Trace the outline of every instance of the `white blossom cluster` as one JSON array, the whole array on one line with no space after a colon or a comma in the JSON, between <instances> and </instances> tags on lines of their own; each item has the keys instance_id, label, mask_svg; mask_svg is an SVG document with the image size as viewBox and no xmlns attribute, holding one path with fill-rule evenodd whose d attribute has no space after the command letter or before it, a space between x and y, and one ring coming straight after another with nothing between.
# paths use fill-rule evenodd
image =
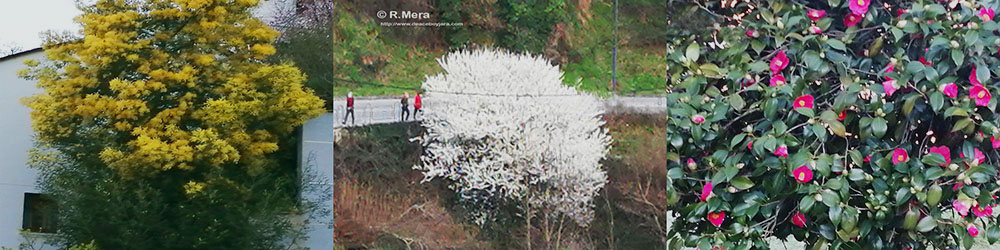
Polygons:
<instances>
[{"instance_id":1,"label":"white blossom cluster","mask_svg":"<svg viewBox=\"0 0 1000 250\"><path fill-rule=\"evenodd\" d=\"M562 84L562 72L542 58L486 49L453 52L438 60L445 73L428 77L422 86L426 91L423 99L425 114L422 124L428 132L414 139L426 147L420 164L413 167L424 172L425 182L440 176L453 182L452 188L462 194L485 194L494 200L521 202L527 201L535 208L542 208L572 218L579 224L586 225L593 218L592 201L608 180L600 162L610 148L611 138L603 128L604 122L601 118L604 106L597 98ZM462 197L469 200L477 197Z\"/></svg>"}]
</instances>

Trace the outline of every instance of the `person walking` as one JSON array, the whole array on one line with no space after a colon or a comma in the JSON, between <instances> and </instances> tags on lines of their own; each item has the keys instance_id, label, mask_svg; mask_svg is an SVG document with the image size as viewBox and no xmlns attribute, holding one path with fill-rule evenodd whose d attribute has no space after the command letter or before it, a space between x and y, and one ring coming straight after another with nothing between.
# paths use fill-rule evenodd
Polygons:
<instances>
[{"instance_id":1,"label":"person walking","mask_svg":"<svg viewBox=\"0 0 1000 250\"><path fill-rule=\"evenodd\" d=\"M418 92L415 97L414 102L414 111L413 113L414 119L417 119L417 115L422 113L421 109L422 107L422 101L421 94Z\"/></svg>"},{"instance_id":2,"label":"person walking","mask_svg":"<svg viewBox=\"0 0 1000 250\"><path fill-rule=\"evenodd\" d=\"M408 101L409 95L408 97L408 92L404 92L404 96L401 100L401 110L402 108L401 115L401 121L406 121L409 117L410 112L409 111L408 107L409 103Z\"/></svg>"},{"instance_id":3,"label":"person walking","mask_svg":"<svg viewBox=\"0 0 1000 250\"><path fill-rule=\"evenodd\" d=\"M345 116L343 121L342 124L346 124L347 119L348 115L350 115L352 123L352 125L355 125L354 107L354 103L353 92L349 91L347 95L347 102Z\"/></svg>"}]
</instances>

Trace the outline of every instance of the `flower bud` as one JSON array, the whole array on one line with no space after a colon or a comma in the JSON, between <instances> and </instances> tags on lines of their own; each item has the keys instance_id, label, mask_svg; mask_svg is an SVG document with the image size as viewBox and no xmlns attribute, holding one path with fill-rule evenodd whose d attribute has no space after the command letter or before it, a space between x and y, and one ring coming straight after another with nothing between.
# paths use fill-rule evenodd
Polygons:
<instances>
[{"instance_id":1,"label":"flower bud","mask_svg":"<svg viewBox=\"0 0 1000 250\"><path fill-rule=\"evenodd\" d=\"M738 190L734 187L731 186L730 188L729 186L727 191L731 193L736 193Z\"/></svg>"},{"instance_id":2,"label":"flower bud","mask_svg":"<svg viewBox=\"0 0 1000 250\"><path fill-rule=\"evenodd\" d=\"M907 24L908 23L907 20L899 20L896 25L897 28L904 28Z\"/></svg>"},{"instance_id":3,"label":"flower bud","mask_svg":"<svg viewBox=\"0 0 1000 250\"><path fill-rule=\"evenodd\" d=\"M814 195L814 199L817 201L821 201L823 200L822 195L821 195L817 193L817 194Z\"/></svg>"},{"instance_id":4,"label":"flower bud","mask_svg":"<svg viewBox=\"0 0 1000 250\"><path fill-rule=\"evenodd\" d=\"M956 41L952 40L951 42L950 40L950 46L953 48L959 48L960 44Z\"/></svg>"},{"instance_id":5,"label":"flower bud","mask_svg":"<svg viewBox=\"0 0 1000 250\"><path fill-rule=\"evenodd\" d=\"M953 163L948 166L949 170L954 171L958 169L958 165L954 163Z\"/></svg>"}]
</instances>

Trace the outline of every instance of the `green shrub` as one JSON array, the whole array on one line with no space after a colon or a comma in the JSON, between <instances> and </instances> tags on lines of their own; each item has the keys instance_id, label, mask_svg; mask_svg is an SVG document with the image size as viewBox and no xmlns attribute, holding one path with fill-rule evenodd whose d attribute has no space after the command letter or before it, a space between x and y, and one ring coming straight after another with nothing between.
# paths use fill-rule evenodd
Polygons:
<instances>
[{"instance_id":1,"label":"green shrub","mask_svg":"<svg viewBox=\"0 0 1000 250\"><path fill-rule=\"evenodd\" d=\"M690 6L691 11L713 11L718 29L708 34L697 30L669 39L668 152L670 203L679 216L669 236L674 247L743 249L766 247L765 238L791 236L810 245L828 246L832 249L907 249L970 247L976 237L986 237L991 244L1000 238L1000 231L995 218L984 213L996 204L998 149L1000 145L996 102L989 93L997 91L999 24L979 12L998 5L995 1L970 2L952 7L936 1L860 1L871 6L853 8L859 1L762 1L741 2L733 6ZM811 10L824 10L826 15L813 20L806 14ZM741 21L725 18L745 12Z\"/></svg>"}]
</instances>

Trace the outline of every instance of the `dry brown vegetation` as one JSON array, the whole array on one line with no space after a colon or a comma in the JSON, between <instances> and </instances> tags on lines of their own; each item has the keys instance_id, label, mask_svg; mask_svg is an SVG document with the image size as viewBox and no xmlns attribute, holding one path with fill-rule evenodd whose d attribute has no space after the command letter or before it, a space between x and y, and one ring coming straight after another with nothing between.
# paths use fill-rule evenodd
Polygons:
<instances>
[{"instance_id":1,"label":"dry brown vegetation","mask_svg":"<svg viewBox=\"0 0 1000 250\"><path fill-rule=\"evenodd\" d=\"M420 146L406 140L422 132L419 126L411 123L363 127L345 132L335 145L336 194L334 198L335 206L335 241L338 246L350 249L372 248L387 249L523 249L526 233L522 220L508 221L497 226L481 228L465 220L465 212L455 201L455 194L439 181L421 184L422 174L410 168L419 161ZM655 115L614 114L606 116L607 127L615 140L614 147L604 165L609 175L609 182L595 203L597 216L588 228L577 227L566 221L537 219L531 227L532 246L537 249L662 249L661 236L665 227L665 148L665 118Z\"/></svg>"}]
</instances>

